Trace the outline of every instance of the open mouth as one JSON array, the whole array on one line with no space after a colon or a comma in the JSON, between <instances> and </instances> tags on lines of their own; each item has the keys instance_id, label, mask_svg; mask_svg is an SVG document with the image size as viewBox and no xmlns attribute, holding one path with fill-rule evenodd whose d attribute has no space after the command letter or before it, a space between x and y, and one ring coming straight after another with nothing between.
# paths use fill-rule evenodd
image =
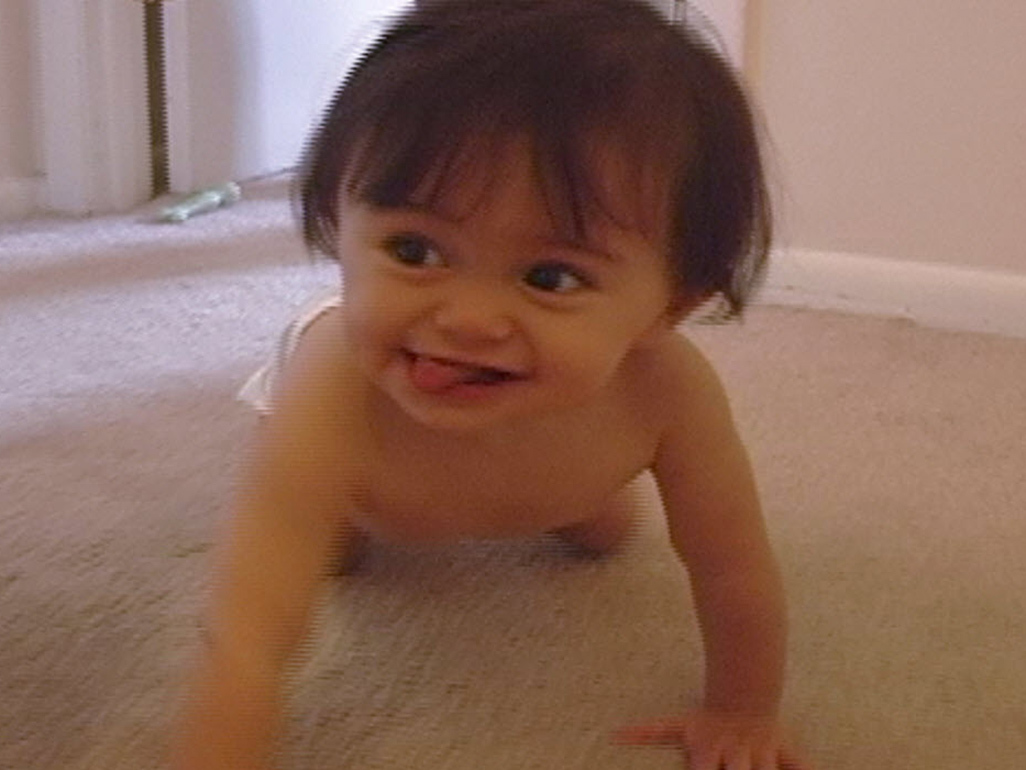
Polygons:
<instances>
[{"instance_id":1,"label":"open mouth","mask_svg":"<svg viewBox=\"0 0 1026 770\"><path fill-rule=\"evenodd\" d=\"M403 351L409 363L411 379L418 388L430 392L444 392L460 386L492 386L524 379L524 375L511 370L442 358L419 355L407 350Z\"/></svg>"},{"instance_id":2,"label":"open mouth","mask_svg":"<svg viewBox=\"0 0 1026 770\"><path fill-rule=\"evenodd\" d=\"M465 383L487 384L514 380L519 378L514 373L504 370L488 367L473 367L466 378L461 381Z\"/></svg>"}]
</instances>

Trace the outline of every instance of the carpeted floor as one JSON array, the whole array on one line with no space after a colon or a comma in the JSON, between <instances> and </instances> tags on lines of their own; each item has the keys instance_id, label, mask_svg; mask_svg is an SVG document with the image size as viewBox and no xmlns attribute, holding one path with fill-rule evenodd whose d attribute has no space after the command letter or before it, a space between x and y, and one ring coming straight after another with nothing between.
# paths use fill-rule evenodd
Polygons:
<instances>
[{"instance_id":1,"label":"carpeted floor","mask_svg":"<svg viewBox=\"0 0 1026 770\"><path fill-rule=\"evenodd\" d=\"M198 645L193 619L202 600L209 553L253 415L233 401L233 392L265 353L292 308L333 274L304 262L276 181L249 186L246 202L178 227L151 224L152 205L127 217L5 225L0 241L0 769L135 770L160 767L185 668ZM786 573L794 620L787 712L822 770L1001 770L1022 765L1026 743L1026 341L920 329L906 322L777 308L756 308L743 325L687 328L720 367L756 464L770 526ZM683 766L673 750L611 747L606 734L623 723L670 714L688 703L700 685L700 649L683 573L671 554L650 488L649 524L625 555L597 563L572 560L547 541L467 543L437 551L375 546L362 573L331 585L296 694L282 768L666 770Z\"/></svg>"}]
</instances>

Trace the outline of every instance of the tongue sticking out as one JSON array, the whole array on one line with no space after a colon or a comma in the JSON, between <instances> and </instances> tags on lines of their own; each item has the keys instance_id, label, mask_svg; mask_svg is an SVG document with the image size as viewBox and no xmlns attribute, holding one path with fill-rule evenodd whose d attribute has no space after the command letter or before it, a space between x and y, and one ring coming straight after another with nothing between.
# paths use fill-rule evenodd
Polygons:
<instances>
[{"instance_id":1,"label":"tongue sticking out","mask_svg":"<svg viewBox=\"0 0 1026 770\"><path fill-rule=\"evenodd\" d=\"M416 387L428 392L440 392L459 384L473 381L478 373L477 368L448 363L424 357L418 357L411 363L411 378Z\"/></svg>"}]
</instances>

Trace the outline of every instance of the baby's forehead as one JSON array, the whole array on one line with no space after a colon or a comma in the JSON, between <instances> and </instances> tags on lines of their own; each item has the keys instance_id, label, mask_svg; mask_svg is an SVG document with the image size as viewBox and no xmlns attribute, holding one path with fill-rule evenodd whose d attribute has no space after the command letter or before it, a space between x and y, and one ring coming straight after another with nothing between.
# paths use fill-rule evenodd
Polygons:
<instances>
[{"instance_id":1,"label":"baby's forehead","mask_svg":"<svg viewBox=\"0 0 1026 770\"><path fill-rule=\"evenodd\" d=\"M404 202L456 221L477 217L510 218L511 223L534 229L548 237L569 242L603 242L611 231L632 231L653 242L663 242L670 227L669 175L644 160L613 148L593 147L570 158L552 157L521 136L498 145L472 142L431 167L420 183L410 191Z\"/></svg>"}]
</instances>

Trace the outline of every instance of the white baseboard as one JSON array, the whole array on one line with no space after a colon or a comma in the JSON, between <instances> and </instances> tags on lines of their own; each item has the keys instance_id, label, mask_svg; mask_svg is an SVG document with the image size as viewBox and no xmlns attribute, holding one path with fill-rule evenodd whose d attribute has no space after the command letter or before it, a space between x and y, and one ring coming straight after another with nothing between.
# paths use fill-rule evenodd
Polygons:
<instances>
[{"instance_id":1,"label":"white baseboard","mask_svg":"<svg viewBox=\"0 0 1026 770\"><path fill-rule=\"evenodd\" d=\"M5 177L0 179L0 222L8 222L24 219L39 211L43 186L43 177L29 178Z\"/></svg>"},{"instance_id":2,"label":"white baseboard","mask_svg":"<svg viewBox=\"0 0 1026 770\"><path fill-rule=\"evenodd\" d=\"M789 250L773 254L767 280L759 299L760 304L793 306L904 318L926 326L1026 338L1026 273L987 271L930 263L898 261L860 255L802 250Z\"/></svg>"}]
</instances>

